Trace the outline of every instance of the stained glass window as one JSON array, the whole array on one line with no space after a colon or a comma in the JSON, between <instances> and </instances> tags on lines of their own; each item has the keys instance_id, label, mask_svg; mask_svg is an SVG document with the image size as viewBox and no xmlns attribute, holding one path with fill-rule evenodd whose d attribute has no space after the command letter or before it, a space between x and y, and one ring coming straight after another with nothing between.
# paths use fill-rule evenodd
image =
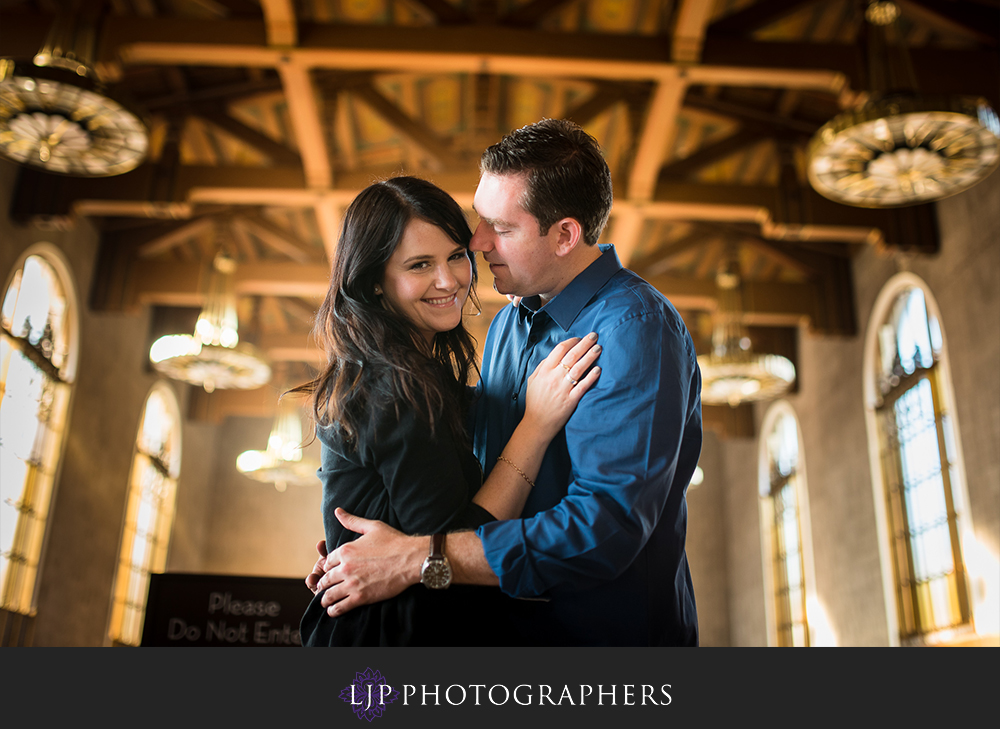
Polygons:
<instances>
[{"instance_id":1,"label":"stained glass window","mask_svg":"<svg viewBox=\"0 0 1000 729\"><path fill-rule=\"evenodd\" d=\"M772 612L777 646L784 647L800 647L810 645L806 605L805 564L802 546L800 490L803 486L799 454L798 425L791 410L780 409L763 436L766 462L765 476L761 485L762 509L762 522L768 547L773 608Z\"/></svg>"},{"instance_id":2,"label":"stained glass window","mask_svg":"<svg viewBox=\"0 0 1000 729\"><path fill-rule=\"evenodd\" d=\"M29 254L10 280L0 308L0 609L24 615L33 615L36 584L45 531L52 500L55 475L61 456L72 378L68 364L73 343L72 307L67 284L49 258Z\"/></svg>"},{"instance_id":3,"label":"stained glass window","mask_svg":"<svg viewBox=\"0 0 1000 729\"><path fill-rule=\"evenodd\" d=\"M877 403L875 408L879 440L879 453L890 538L900 637L905 640L969 624L971 618L967 582L960 544L960 523L964 508L960 497L952 421L942 396L941 367L942 334L938 321L928 314L924 293L918 285L904 289L895 299L889 315L878 329L876 366Z\"/></svg>"},{"instance_id":4,"label":"stained glass window","mask_svg":"<svg viewBox=\"0 0 1000 729\"><path fill-rule=\"evenodd\" d=\"M114 590L109 635L114 644L136 646L140 644L150 573L163 571L165 567L180 465L180 425L176 400L168 387L160 382L147 398L135 448Z\"/></svg>"}]
</instances>

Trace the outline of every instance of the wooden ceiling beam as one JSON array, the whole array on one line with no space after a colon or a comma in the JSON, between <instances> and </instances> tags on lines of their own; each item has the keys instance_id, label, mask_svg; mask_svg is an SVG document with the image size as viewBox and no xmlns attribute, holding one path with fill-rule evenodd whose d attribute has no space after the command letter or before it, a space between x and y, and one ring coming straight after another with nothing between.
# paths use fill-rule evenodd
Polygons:
<instances>
[{"instance_id":1,"label":"wooden ceiling beam","mask_svg":"<svg viewBox=\"0 0 1000 729\"><path fill-rule=\"evenodd\" d=\"M266 78L260 80L250 81L192 90L181 93L149 98L138 96L138 100L144 108L150 111L159 111L176 107L183 110L199 104L211 102L226 103L250 96L281 90L282 86L280 78ZM128 85L128 75L124 81Z\"/></svg>"},{"instance_id":2,"label":"wooden ceiling beam","mask_svg":"<svg viewBox=\"0 0 1000 729\"><path fill-rule=\"evenodd\" d=\"M292 60L307 67L430 73L506 73L523 75L645 80L660 80L673 64L671 44L660 37L559 33L504 27L452 26L409 28L300 23L299 45L294 48L268 47L265 22L251 19L215 20L111 16L102 21L99 62L109 64L195 65L272 68ZM715 33L710 25L698 66L686 65L689 83L794 88L841 93L852 79L857 87L865 69L858 46L844 43L784 43L729 37ZM999 86L995 51L914 48L910 55L924 93L979 93ZM11 12L5 15L5 53L15 57L31 57L42 44L52 17Z\"/></svg>"},{"instance_id":3,"label":"wooden ceiling beam","mask_svg":"<svg viewBox=\"0 0 1000 729\"><path fill-rule=\"evenodd\" d=\"M331 196L323 196L313 205L328 264L332 265L334 255L338 241L342 220L341 206Z\"/></svg>"},{"instance_id":4,"label":"wooden ceiling beam","mask_svg":"<svg viewBox=\"0 0 1000 729\"><path fill-rule=\"evenodd\" d=\"M762 141L769 137L762 135L758 129L741 129L718 141L700 148L687 157L675 160L662 167L660 171L660 179L675 179L682 178L705 167Z\"/></svg>"},{"instance_id":5,"label":"wooden ceiling beam","mask_svg":"<svg viewBox=\"0 0 1000 729\"><path fill-rule=\"evenodd\" d=\"M302 163L301 157L297 153L281 143L230 116L221 106L201 106L195 108L194 115L199 117L259 151L271 159L272 163L276 166L294 166Z\"/></svg>"},{"instance_id":6,"label":"wooden ceiling beam","mask_svg":"<svg viewBox=\"0 0 1000 729\"><path fill-rule=\"evenodd\" d=\"M203 267L196 263L149 261L137 260L132 265L129 287L126 297L126 308L136 305L199 306L203 303L204 291L201 280ZM325 264L303 264L291 262L264 261L239 265L235 274L236 293L240 296L287 296L311 298L324 298L329 285L329 270Z\"/></svg>"},{"instance_id":7,"label":"wooden ceiling beam","mask_svg":"<svg viewBox=\"0 0 1000 729\"><path fill-rule=\"evenodd\" d=\"M632 201L641 202L649 200L653 197L660 169L666 157L667 151L673 147L676 130L676 119L686 91L686 84L679 72L675 72L671 78L663 80L654 90L640 137L636 145L635 158L629 177L626 196Z\"/></svg>"},{"instance_id":8,"label":"wooden ceiling beam","mask_svg":"<svg viewBox=\"0 0 1000 729\"><path fill-rule=\"evenodd\" d=\"M828 119L818 123L795 119L765 110L755 108L699 93L688 93L684 101L684 107L706 111L736 120L745 126L753 127L760 131L768 130L794 134L800 136L812 136Z\"/></svg>"},{"instance_id":9,"label":"wooden ceiling beam","mask_svg":"<svg viewBox=\"0 0 1000 729\"><path fill-rule=\"evenodd\" d=\"M292 0L260 0L266 24L268 44L274 46L296 46L298 39L298 32L294 6Z\"/></svg>"},{"instance_id":10,"label":"wooden ceiling beam","mask_svg":"<svg viewBox=\"0 0 1000 729\"><path fill-rule=\"evenodd\" d=\"M465 12L446 0L411 0L411 2L421 6L433 15L439 24L446 25L452 24L456 25L473 23L472 17Z\"/></svg>"},{"instance_id":11,"label":"wooden ceiling beam","mask_svg":"<svg viewBox=\"0 0 1000 729\"><path fill-rule=\"evenodd\" d=\"M349 92L361 101L394 128L436 159L445 168L458 168L461 162L446 142L442 140L421 122L413 118L370 84L353 87Z\"/></svg>"},{"instance_id":12,"label":"wooden ceiling beam","mask_svg":"<svg viewBox=\"0 0 1000 729\"><path fill-rule=\"evenodd\" d=\"M992 11L981 8L972 7L965 3L937 0L896 0L904 16L936 32L940 32L993 47L997 44L997 31L1000 26L1000 15L995 7ZM992 29L992 34L985 29Z\"/></svg>"},{"instance_id":13,"label":"wooden ceiling beam","mask_svg":"<svg viewBox=\"0 0 1000 729\"><path fill-rule=\"evenodd\" d=\"M572 0L530 0L509 12L500 19L501 24L513 27L534 27L547 17L569 4Z\"/></svg>"},{"instance_id":14,"label":"wooden ceiling beam","mask_svg":"<svg viewBox=\"0 0 1000 729\"><path fill-rule=\"evenodd\" d=\"M315 249L299 239L289 231L275 224L257 212L235 216L232 225L240 227L255 236L269 248L301 263L315 262L317 258Z\"/></svg>"},{"instance_id":15,"label":"wooden ceiling beam","mask_svg":"<svg viewBox=\"0 0 1000 729\"><path fill-rule=\"evenodd\" d=\"M712 23L709 27L709 32L718 35L726 35L749 36L754 32L763 28L799 10L802 6L816 2L816 0L759 0Z\"/></svg>"},{"instance_id":16,"label":"wooden ceiling beam","mask_svg":"<svg viewBox=\"0 0 1000 729\"><path fill-rule=\"evenodd\" d=\"M141 258L149 258L169 250L191 238L200 235L206 231L214 228L216 223L214 218L206 216L194 219L189 222L142 245L137 250L137 255Z\"/></svg>"},{"instance_id":17,"label":"wooden ceiling beam","mask_svg":"<svg viewBox=\"0 0 1000 729\"><path fill-rule=\"evenodd\" d=\"M24 193L17 196L11 212L20 217L69 214L116 215L174 219L190 218L196 204L308 207L329 206L330 216L320 217L325 246L329 254L335 244L339 222L337 207L346 205L377 176L391 174L393 170L341 173L335 186L325 190L308 189L300 168L211 167L180 166L176 174L176 201L151 202L147 197L153 173L152 165L144 165L132 172L112 178L59 178L55 187L43 196L32 194L33 186L22 184ZM772 239L880 243L876 230L886 224L886 211L845 206L832 202L805 187L803 193L810 216L806 225L778 219L780 192L777 187L684 183L658 180L651 200L640 205L644 218L755 223ZM478 170L471 168L437 174L433 180L465 206L469 206L478 183ZM615 200L614 215L637 203L621 197Z\"/></svg>"},{"instance_id":18,"label":"wooden ceiling beam","mask_svg":"<svg viewBox=\"0 0 1000 729\"><path fill-rule=\"evenodd\" d=\"M282 60L277 69L281 77L293 129L309 186L315 188L328 188L332 183L332 168L326 138L321 122L323 118L319 97L307 66L293 60ZM302 154L302 150L308 150L308 154Z\"/></svg>"},{"instance_id":19,"label":"wooden ceiling beam","mask_svg":"<svg viewBox=\"0 0 1000 729\"><path fill-rule=\"evenodd\" d=\"M707 28L715 3L698 0L682 0L675 14L676 22L674 27L671 51L672 60L679 62L696 63L701 60L701 53Z\"/></svg>"},{"instance_id":20,"label":"wooden ceiling beam","mask_svg":"<svg viewBox=\"0 0 1000 729\"><path fill-rule=\"evenodd\" d=\"M675 241L652 251L640 261L633 261L633 270L644 276L653 276L665 274L669 270L671 259L696 247L704 245L707 241L718 237L718 231L711 230L706 226L694 226L690 233Z\"/></svg>"},{"instance_id":21,"label":"wooden ceiling beam","mask_svg":"<svg viewBox=\"0 0 1000 729\"><path fill-rule=\"evenodd\" d=\"M562 117L572 120L583 127L600 114L625 98L628 92L621 84L600 83L592 95L564 113Z\"/></svg>"}]
</instances>

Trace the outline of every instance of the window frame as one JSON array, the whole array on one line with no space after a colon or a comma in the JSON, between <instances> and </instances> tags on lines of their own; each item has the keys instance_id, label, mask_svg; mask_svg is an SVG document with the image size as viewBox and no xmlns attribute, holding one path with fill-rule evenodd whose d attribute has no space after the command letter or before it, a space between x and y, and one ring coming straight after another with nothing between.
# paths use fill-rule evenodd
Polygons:
<instances>
[{"instance_id":1,"label":"window frame","mask_svg":"<svg viewBox=\"0 0 1000 729\"><path fill-rule=\"evenodd\" d=\"M119 640L126 631L125 605L129 602L127 595L131 586L129 579L122 575L123 567L133 571L136 563L125 558L134 549L137 524L132 524L130 519L140 507L139 503L142 499L141 461L148 461L171 486L166 516L157 509L152 522L161 526L165 540L140 568L143 574L140 580L146 583L140 586L148 601L149 575L163 571L169 559L169 549L176 512L176 500L180 477L183 443L183 423L177 396L173 388L164 380L158 380L149 390L143 404L133 446L133 455L128 478L128 483L113 577L105 638L107 645L126 647L134 644ZM147 409L154 394L162 398L173 421L175 443L169 462L163 462L144 451L141 445ZM139 617L140 624L138 638L140 642L147 604L144 600ZM162 524L164 517L168 522Z\"/></svg>"},{"instance_id":2,"label":"window frame","mask_svg":"<svg viewBox=\"0 0 1000 729\"><path fill-rule=\"evenodd\" d=\"M61 421L56 442L46 442L42 450L50 457L52 463L46 464L49 480L47 502L44 506L45 516L37 555L33 555L37 560L26 611L22 609L0 608L3 612L32 618L36 615L39 587L41 582L45 557L50 539L52 522L51 515L56 502L71 421L80 348L80 299L74 275L65 254L55 245L43 241L28 246L18 257L7 273L4 285L0 292L0 304L4 301L17 274L22 271L29 257L38 257L52 269L65 297L65 309L63 313L63 325L67 347L64 364L60 369L61 381L59 385L66 389L60 405L62 412L56 417ZM0 590L7 591L6 584L0 582Z\"/></svg>"},{"instance_id":3,"label":"window frame","mask_svg":"<svg viewBox=\"0 0 1000 729\"><path fill-rule=\"evenodd\" d=\"M959 423L948 352L947 332L936 299L928 286L921 278L910 272L900 272L889 279L883 286L872 307L865 336L863 368L863 391L871 480L874 504L889 646L919 645L944 643L960 634L974 631L976 606L971 594L967 556L975 532L967 486ZM951 478L944 474L945 485L950 481L951 492L944 495L948 503L957 501L966 507L958 516L958 539L966 593L958 598L967 601L969 612L969 625L956 628L947 628L905 637L901 635L900 607L897 592L896 562L892 542L892 534L881 451L882 431L878 421L881 396L878 387L879 361L879 328L891 318L897 300L913 287L921 290L928 319L936 319L941 339L940 354L930 370L916 370L912 377L914 386L928 375L934 398L942 410L935 412L935 420L939 421L941 411L949 415L951 430L952 462L947 464L951 471ZM896 397L910 390L900 390Z\"/></svg>"},{"instance_id":4,"label":"window frame","mask_svg":"<svg viewBox=\"0 0 1000 729\"><path fill-rule=\"evenodd\" d=\"M815 613L819 608L815 589L816 581L814 565L804 443L800 421L792 405L786 400L777 400L769 406L761 423L758 440L758 509L760 524L761 556L764 581L765 609L769 647L780 647L777 622L778 618L775 591L776 583L773 560L774 548L773 540L774 514L767 437L782 418L791 417L794 423L798 446L798 457L795 470L797 477L794 484L798 516L799 551L802 563L803 597L808 646L820 645L823 637L817 633L817 621L823 617Z\"/></svg>"}]
</instances>

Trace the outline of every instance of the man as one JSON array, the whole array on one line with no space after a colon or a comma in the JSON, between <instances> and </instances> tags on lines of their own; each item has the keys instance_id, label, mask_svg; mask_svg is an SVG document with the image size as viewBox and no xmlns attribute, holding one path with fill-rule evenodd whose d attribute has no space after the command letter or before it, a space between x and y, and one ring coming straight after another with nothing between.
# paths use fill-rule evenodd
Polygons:
<instances>
[{"instance_id":1,"label":"man","mask_svg":"<svg viewBox=\"0 0 1000 729\"><path fill-rule=\"evenodd\" d=\"M500 293L523 297L518 305L506 307L494 318L486 341L474 423L475 451L487 475L493 467L517 467L497 459L523 413L527 377L558 341L596 331L602 346L600 378L548 450L521 519L488 523L475 531L448 534L443 551L451 573L443 582L495 585L514 597L546 599L533 611L531 644L639 646L698 645L694 595L685 553L686 489L701 452L702 432L699 373L692 340L675 308L649 284L621 266L612 247L596 245L612 206L611 175L595 140L569 121L547 119L513 132L484 152L474 207L480 219L470 246L484 255ZM342 524L363 536L321 559L307 583L313 590L327 589L321 602L335 616L359 605L387 598L418 582L433 586L434 580L421 577L430 542L427 536L406 536L382 524L337 512Z\"/></svg>"}]
</instances>

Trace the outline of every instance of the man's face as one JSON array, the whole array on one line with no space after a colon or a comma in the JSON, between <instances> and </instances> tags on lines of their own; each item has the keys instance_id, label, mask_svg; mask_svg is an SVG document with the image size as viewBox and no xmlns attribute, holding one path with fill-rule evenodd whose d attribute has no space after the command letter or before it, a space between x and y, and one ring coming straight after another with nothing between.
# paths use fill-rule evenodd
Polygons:
<instances>
[{"instance_id":1,"label":"man's face","mask_svg":"<svg viewBox=\"0 0 1000 729\"><path fill-rule=\"evenodd\" d=\"M519 204L526 182L525 175L497 175L483 173L475 194L473 206L480 219L470 245L471 250L482 252L494 278L496 288L500 293L521 296L539 295L546 300L555 294L560 282L560 260L555 254L559 226L553 225L546 235L540 235L538 220Z\"/></svg>"}]
</instances>

